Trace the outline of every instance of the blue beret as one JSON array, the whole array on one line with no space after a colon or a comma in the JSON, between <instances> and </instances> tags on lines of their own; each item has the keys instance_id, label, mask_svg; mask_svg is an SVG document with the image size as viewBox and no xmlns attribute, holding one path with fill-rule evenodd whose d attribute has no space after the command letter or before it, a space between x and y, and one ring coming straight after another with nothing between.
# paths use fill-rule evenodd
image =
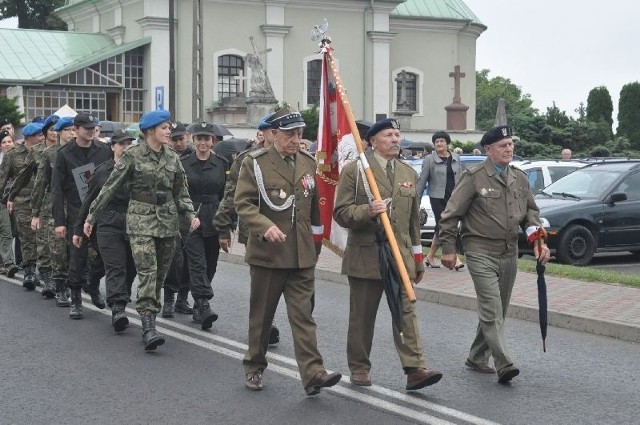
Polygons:
<instances>
[{"instance_id":1,"label":"blue beret","mask_svg":"<svg viewBox=\"0 0 640 425\"><path fill-rule=\"evenodd\" d=\"M43 116L37 116L32 119L32 123L44 123L45 119L45 117Z\"/></svg>"},{"instance_id":2,"label":"blue beret","mask_svg":"<svg viewBox=\"0 0 640 425\"><path fill-rule=\"evenodd\" d=\"M59 119L55 125L54 130L56 131L60 131L65 128L70 127L74 125L74 118L72 117L64 117Z\"/></svg>"},{"instance_id":3,"label":"blue beret","mask_svg":"<svg viewBox=\"0 0 640 425\"><path fill-rule=\"evenodd\" d=\"M509 126L497 126L499 127L494 127L488 130L483 136L480 142L481 146L485 146L490 145L494 143L503 139L508 138L512 136L512 128Z\"/></svg>"},{"instance_id":4,"label":"blue beret","mask_svg":"<svg viewBox=\"0 0 640 425\"><path fill-rule=\"evenodd\" d=\"M156 110L147 113L143 115L139 123L139 128L143 131L156 126L164 122L171 120L171 115L169 111L163 110Z\"/></svg>"},{"instance_id":5,"label":"blue beret","mask_svg":"<svg viewBox=\"0 0 640 425\"><path fill-rule=\"evenodd\" d=\"M22 135L25 137L36 135L43 132L43 124L41 123L28 123L22 130Z\"/></svg>"},{"instance_id":6,"label":"blue beret","mask_svg":"<svg viewBox=\"0 0 640 425\"><path fill-rule=\"evenodd\" d=\"M48 128L55 125L60 118L60 117L54 114L52 114L45 119L42 130L44 134L47 130L48 130Z\"/></svg>"},{"instance_id":7,"label":"blue beret","mask_svg":"<svg viewBox=\"0 0 640 425\"><path fill-rule=\"evenodd\" d=\"M383 130L392 128L399 130L400 128L398 121L394 119L386 118L378 121L370 127L365 136L365 139L368 140L374 136L378 133Z\"/></svg>"},{"instance_id":8,"label":"blue beret","mask_svg":"<svg viewBox=\"0 0 640 425\"><path fill-rule=\"evenodd\" d=\"M262 117L262 118L257 127L259 131L260 130L265 130L271 127L271 119L275 114L275 112L271 112Z\"/></svg>"}]
</instances>

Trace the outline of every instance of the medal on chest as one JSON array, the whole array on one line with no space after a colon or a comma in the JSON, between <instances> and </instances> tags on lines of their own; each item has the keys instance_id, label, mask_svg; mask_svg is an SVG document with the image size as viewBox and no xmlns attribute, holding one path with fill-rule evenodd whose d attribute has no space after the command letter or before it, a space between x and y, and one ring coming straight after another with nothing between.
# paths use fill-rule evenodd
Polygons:
<instances>
[{"instance_id":1,"label":"medal on chest","mask_svg":"<svg viewBox=\"0 0 640 425\"><path fill-rule=\"evenodd\" d=\"M303 195L304 197L308 197L315 186L315 181L313 177L309 174L307 173L301 178L301 182L304 188Z\"/></svg>"}]
</instances>

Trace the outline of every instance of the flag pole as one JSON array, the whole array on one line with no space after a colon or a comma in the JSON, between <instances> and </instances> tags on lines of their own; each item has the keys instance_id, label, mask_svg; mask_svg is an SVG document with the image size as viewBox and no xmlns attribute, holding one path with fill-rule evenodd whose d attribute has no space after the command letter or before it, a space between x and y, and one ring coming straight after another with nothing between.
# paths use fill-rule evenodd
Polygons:
<instances>
[{"instance_id":1,"label":"flag pole","mask_svg":"<svg viewBox=\"0 0 640 425\"><path fill-rule=\"evenodd\" d=\"M381 196L377 184L367 160L365 156L365 151L345 89L335 63L330 44L332 40L328 37L323 35L320 45L322 52L325 56L333 74L341 101L342 101L352 134L354 138L361 162L374 200L381 200ZM383 226L386 236L388 240L392 255L398 269L405 292L410 302L415 302L416 298L412 283L410 279L400 252L388 215L386 211L378 215Z\"/></svg>"}]
</instances>

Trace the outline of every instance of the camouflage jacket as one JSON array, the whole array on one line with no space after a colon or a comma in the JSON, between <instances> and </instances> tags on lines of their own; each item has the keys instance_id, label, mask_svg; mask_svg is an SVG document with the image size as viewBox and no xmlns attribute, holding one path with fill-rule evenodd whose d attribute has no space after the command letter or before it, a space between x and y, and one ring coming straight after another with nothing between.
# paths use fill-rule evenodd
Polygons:
<instances>
[{"instance_id":1,"label":"camouflage jacket","mask_svg":"<svg viewBox=\"0 0 640 425\"><path fill-rule=\"evenodd\" d=\"M30 187L33 190L35 180L34 180L40 160L41 160L43 151L48 147L44 142L43 142L34 146L28 151L26 159L26 165L16 178L8 198L9 201L14 201L15 197L26 187ZM30 197L33 198L33 191Z\"/></svg>"},{"instance_id":2,"label":"camouflage jacket","mask_svg":"<svg viewBox=\"0 0 640 425\"><path fill-rule=\"evenodd\" d=\"M13 184L18 176L28 165L28 150L24 145L20 144L6 154L0 166L0 187L4 192L5 196L8 196L10 201L14 202L18 205L23 205L28 203L31 196L32 184L24 186L15 196L11 197L12 190L7 188L7 183Z\"/></svg>"},{"instance_id":3,"label":"camouflage jacket","mask_svg":"<svg viewBox=\"0 0 640 425\"><path fill-rule=\"evenodd\" d=\"M103 211L124 183L129 182L130 198L127 215L127 233L155 237L175 237L178 233L178 213L184 213L190 223L195 217L194 208L188 193L185 173L178 156L173 150L163 146L159 152L152 151L145 141L126 150L120 160L116 163L113 171L97 197L91 205L86 221L95 225L95 217Z\"/></svg>"},{"instance_id":4,"label":"camouflage jacket","mask_svg":"<svg viewBox=\"0 0 640 425\"><path fill-rule=\"evenodd\" d=\"M33 189L31 201L32 217L40 217L41 213L47 217L51 216L51 183L52 171L56 160L57 150L61 146L57 144L46 148L42 152L41 157L38 165L33 185ZM42 211L42 207L47 210Z\"/></svg>"}]
</instances>

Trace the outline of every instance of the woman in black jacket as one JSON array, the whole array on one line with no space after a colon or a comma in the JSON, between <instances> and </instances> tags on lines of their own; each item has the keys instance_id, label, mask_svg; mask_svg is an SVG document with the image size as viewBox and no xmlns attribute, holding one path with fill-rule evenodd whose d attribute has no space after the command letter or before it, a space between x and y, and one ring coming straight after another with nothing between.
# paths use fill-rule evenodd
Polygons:
<instances>
[{"instance_id":1,"label":"woman in black jacket","mask_svg":"<svg viewBox=\"0 0 640 425\"><path fill-rule=\"evenodd\" d=\"M189 194L201 224L200 228L189 234L189 224L186 220L181 219L180 231L183 239L184 250L187 257L191 287L191 292L195 302L193 320L201 325L202 329L209 329L218 316L211 310L209 301L213 296L211 283L216 271L220 248L218 231L213 227L212 219L224 194L226 179L229 168L228 162L222 157L217 155L212 151L215 136L213 125L203 122L192 126L192 131L194 143L194 152L186 156L181 157L182 164L186 174Z\"/></svg>"}]
</instances>

